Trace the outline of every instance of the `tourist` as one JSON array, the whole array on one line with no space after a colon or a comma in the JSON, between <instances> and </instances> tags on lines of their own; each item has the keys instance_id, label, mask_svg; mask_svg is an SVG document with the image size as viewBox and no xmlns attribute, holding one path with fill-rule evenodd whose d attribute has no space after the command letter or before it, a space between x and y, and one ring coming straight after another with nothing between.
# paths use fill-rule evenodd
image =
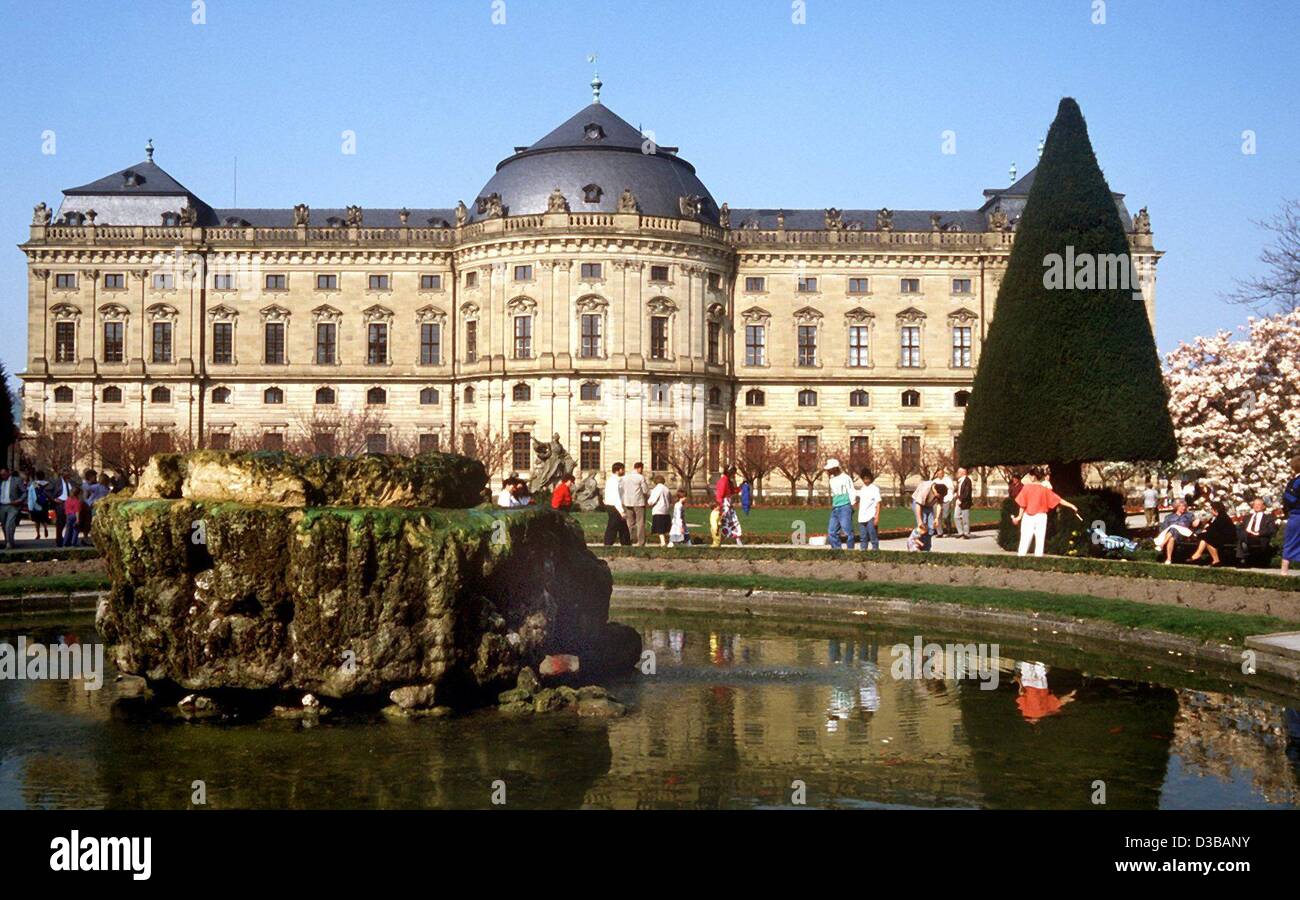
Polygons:
<instances>
[{"instance_id":1,"label":"tourist","mask_svg":"<svg viewBox=\"0 0 1300 900\"><path fill-rule=\"evenodd\" d=\"M1248 562L1255 558L1270 556L1268 549L1277 529L1276 523L1272 515L1267 512L1265 501L1257 496L1251 501L1250 512L1239 527L1239 554L1242 559Z\"/></svg>"},{"instance_id":2,"label":"tourist","mask_svg":"<svg viewBox=\"0 0 1300 900\"><path fill-rule=\"evenodd\" d=\"M1188 538L1192 537L1195 521L1186 501L1178 498L1174 503L1173 509L1161 525L1161 529L1154 542L1155 549L1165 555L1164 564L1172 564L1172 558L1178 537Z\"/></svg>"},{"instance_id":3,"label":"tourist","mask_svg":"<svg viewBox=\"0 0 1300 900\"><path fill-rule=\"evenodd\" d=\"M663 475L657 475L654 479L654 486L651 491L647 502L650 510L652 533L657 536L660 546L667 546L671 523L671 506L672 502L671 491L667 488Z\"/></svg>"},{"instance_id":4,"label":"tourist","mask_svg":"<svg viewBox=\"0 0 1300 900\"><path fill-rule=\"evenodd\" d=\"M607 514L607 522L603 542L605 546L612 546L616 539L623 546L630 546L631 540L623 506L621 486L625 469L623 462L616 462L611 468L611 473L605 482L603 500Z\"/></svg>"},{"instance_id":5,"label":"tourist","mask_svg":"<svg viewBox=\"0 0 1300 900\"><path fill-rule=\"evenodd\" d=\"M879 551L879 520L883 499L879 486L874 483L874 474L870 468L864 468L860 470L861 487L857 493L857 516L860 531L858 549L863 550L870 541L872 550Z\"/></svg>"},{"instance_id":6,"label":"tourist","mask_svg":"<svg viewBox=\"0 0 1300 900\"><path fill-rule=\"evenodd\" d=\"M942 468L936 475L938 482L944 486L945 490L944 498L941 504L941 509L936 526L936 535L940 537L944 536L946 531L955 531L953 524L953 509L955 498L955 482Z\"/></svg>"},{"instance_id":7,"label":"tourist","mask_svg":"<svg viewBox=\"0 0 1300 900\"><path fill-rule=\"evenodd\" d=\"M1285 518L1281 568L1282 574L1290 574L1290 563L1300 561L1300 456L1296 456L1289 461L1291 476L1283 492L1282 503Z\"/></svg>"},{"instance_id":8,"label":"tourist","mask_svg":"<svg viewBox=\"0 0 1300 900\"><path fill-rule=\"evenodd\" d=\"M502 482L502 487L497 496L497 506L503 508L511 508L514 504L514 486L516 479L513 475L505 478Z\"/></svg>"},{"instance_id":9,"label":"tourist","mask_svg":"<svg viewBox=\"0 0 1300 900\"><path fill-rule=\"evenodd\" d=\"M722 535L722 512L719 503L715 497L710 499L710 508L709 519L711 539L711 545L716 548L721 547Z\"/></svg>"},{"instance_id":10,"label":"tourist","mask_svg":"<svg viewBox=\"0 0 1300 900\"><path fill-rule=\"evenodd\" d=\"M1041 662L1022 661L1017 664L1017 673L1012 681L1017 685L1017 708L1028 723L1034 724L1043 718L1060 713L1062 707L1076 699L1076 689L1058 697L1050 692L1048 681L1048 668Z\"/></svg>"},{"instance_id":11,"label":"tourist","mask_svg":"<svg viewBox=\"0 0 1300 900\"><path fill-rule=\"evenodd\" d=\"M34 527L34 538L38 540L48 538L49 512L51 504L48 492L49 483L43 470L37 470L28 484L27 495L27 504L28 512Z\"/></svg>"},{"instance_id":12,"label":"tourist","mask_svg":"<svg viewBox=\"0 0 1300 900\"><path fill-rule=\"evenodd\" d=\"M12 549L16 547L15 534L21 515L21 509L27 496L21 478L6 467L0 467L0 530L2 530L5 548Z\"/></svg>"},{"instance_id":13,"label":"tourist","mask_svg":"<svg viewBox=\"0 0 1300 900\"><path fill-rule=\"evenodd\" d=\"M101 498L107 496L109 491L107 486L99 483L97 472L91 468L84 472L82 487L82 509L78 525L79 530L83 536L90 536L93 519L93 507Z\"/></svg>"},{"instance_id":14,"label":"tourist","mask_svg":"<svg viewBox=\"0 0 1300 900\"><path fill-rule=\"evenodd\" d=\"M1237 540L1236 526L1233 522L1225 504L1220 500L1215 500L1210 503L1214 515L1205 529L1199 533L1200 540L1196 549L1189 559L1193 562L1198 561L1208 550L1211 560L1211 567L1221 566L1219 548L1236 546Z\"/></svg>"},{"instance_id":15,"label":"tourist","mask_svg":"<svg viewBox=\"0 0 1300 900\"><path fill-rule=\"evenodd\" d=\"M915 519L914 533L921 550L928 552L932 545L932 536L935 529L935 520L939 513L947 490L943 484L935 480L922 480L913 493L911 503Z\"/></svg>"},{"instance_id":16,"label":"tourist","mask_svg":"<svg viewBox=\"0 0 1300 900\"><path fill-rule=\"evenodd\" d=\"M957 479L955 488L956 498L955 522L957 537L968 540L970 536L970 512L973 505L973 481L970 477L968 469L960 466L957 470Z\"/></svg>"},{"instance_id":17,"label":"tourist","mask_svg":"<svg viewBox=\"0 0 1300 900\"><path fill-rule=\"evenodd\" d=\"M740 490L740 498L742 510L747 517L749 515L752 505L752 486L748 479L743 479Z\"/></svg>"},{"instance_id":18,"label":"tourist","mask_svg":"<svg viewBox=\"0 0 1300 900\"><path fill-rule=\"evenodd\" d=\"M643 472L643 463L636 462L632 472L625 475L621 481L620 488L626 523L632 542L638 546L646 546L646 516L649 493L649 486Z\"/></svg>"},{"instance_id":19,"label":"tourist","mask_svg":"<svg viewBox=\"0 0 1300 900\"><path fill-rule=\"evenodd\" d=\"M574 475L570 472L566 472L561 475L560 480L552 492L550 503L553 510L567 512L571 510L573 505L572 486L575 480Z\"/></svg>"},{"instance_id":20,"label":"tourist","mask_svg":"<svg viewBox=\"0 0 1300 900\"><path fill-rule=\"evenodd\" d=\"M824 469L828 474L831 499L831 506L828 524L828 542L831 548L839 550L847 539L847 549L853 549L854 533L852 518L854 495L853 479L841 468L838 458L827 459Z\"/></svg>"},{"instance_id":21,"label":"tourist","mask_svg":"<svg viewBox=\"0 0 1300 900\"><path fill-rule=\"evenodd\" d=\"M65 532L62 546L69 547L79 546L79 521L84 505L81 497L82 491L80 487L70 487L69 495L64 504L65 516Z\"/></svg>"},{"instance_id":22,"label":"tourist","mask_svg":"<svg viewBox=\"0 0 1300 900\"><path fill-rule=\"evenodd\" d=\"M723 471L715 487L715 501L717 502L720 521L720 539L735 539L737 546L742 545L742 531L737 513L734 507L739 490L737 480L737 471L735 466L728 466Z\"/></svg>"},{"instance_id":23,"label":"tourist","mask_svg":"<svg viewBox=\"0 0 1300 900\"><path fill-rule=\"evenodd\" d=\"M673 506L671 516L671 524L669 534L669 541L671 545L686 544L690 543L688 528L685 518L685 510L687 502L687 494L685 490L679 488L676 493L676 501Z\"/></svg>"},{"instance_id":24,"label":"tourist","mask_svg":"<svg viewBox=\"0 0 1300 900\"><path fill-rule=\"evenodd\" d=\"M1155 526L1158 520L1158 514L1159 494L1150 480L1147 480L1142 496L1146 525L1149 527Z\"/></svg>"},{"instance_id":25,"label":"tourist","mask_svg":"<svg viewBox=\"0 0 1300 900\"><path fill-rule=\"evenodd\" d=\"M1073 511L1076 517L1081 519L1077 506L1056 494L1044 481L1041 470L1034 468L1025 473L1021 489L1014 500L1021 511L1012 519L1012 523L1020 526L1019 556L1026 556L1031 545L1035 547L1034 556L1044 556L1048 513L1058 506L1063 506Z\"/></svg>"},{"instance_id":26,"label":"tourist","mask_svg":"<svg viewBox=\"0 0 1300 900\"><path fill-rule=\"evenodd\" d=\"M1023 485L1023 479L1019 473L1013 473L1010 478L1008 485L1008 496L1010 500L1015 500Z\"/></svg>"},{"instance_id":27,"label":"tourist","mask_svg":"<svg viewBox=\"0 0 1300 900\"><path fill-rule=\"evenodd\" d=\"M63 547L66 521L65 510L65 504L74 485L70 474L66 471L56 475L56 480L51 482L48 491L51 498L51 504L55 514L55 538L57 547Z\"/></svg>"}]
</instances>

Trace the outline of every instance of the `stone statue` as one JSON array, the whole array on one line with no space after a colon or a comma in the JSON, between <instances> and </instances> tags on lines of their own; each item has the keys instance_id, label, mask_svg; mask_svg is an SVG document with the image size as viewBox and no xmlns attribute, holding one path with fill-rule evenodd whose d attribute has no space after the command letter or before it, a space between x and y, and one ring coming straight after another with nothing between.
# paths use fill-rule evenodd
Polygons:
<instances>
[{"instance_id":1,"label":"stone statue","mask_svg":"<svg viewBox=\"0 0 1300 900\"><path fill-rule=\"evenodd\" d=\"M1134 233L1141 234L1151 234L1150 218L1146 207L1144 206L1139 211L1133 219L1133 225Z\"/></svg>"},{"instance_id":2,"label":"stone statue","mask_svg":"<svg viewBox=\"0 0 1300 900\"><path fill-rule=\"evenodd\" d=\"M576 489L573 493L573 505L575 509L582 511L594 511L600 508L602 495L601 488L594 474L589 474L579 482Z\"/></svg>"},{"instance_id":3,"label":"stone statue","mask_svg":"<svg viewBox=\"0 0 1300 900\"><path fill-rule=\"evenodd\" d=\"M723 228L730 228L731 221L730 218L730 209L728 203L724 202L719 210L719 225Z\"/></svg>"},{"instance_id":4,"label":"stone statue","mask_svg":"<svg viewBox=\"0 0 1300 900\"><path fill-rule=\"evenodd\" d=\"M829 208L825 210L824 222L826 230L838 230L842 228L843 224L841 211L836 208Z\"/></svg>"},{"instance_id":5,"label":"stone statue","mask_svg":"<svg viewBox=\"0 0 1300 900\"><path fill-rule=\"evenodd\" d=\"M348 227L360 227L363 222L363 211L361 207L354 205L346 207L346 219Z\"/></svg>"},{"instance_id":6,"label":"stone statue","mask_svg":"<svg viewBox=\"0 0 1300 900\"><path fill-rule=\"evenodd\" d=\"M932 231L939 231L943 230L941 213L932 213L930 217L930 222Z\"/></svg>"},{"instance_id":7,"label":"stone statue","mask_svg":"<svg viewBox=\"0 0 1300 900\"><path fill-rule=\"evenodd\" d=\"M400 225L407 226L411 214L409 209L403 207L398 213Z\"/></svg>"},{"instance_id":8,"label":"stone statue","mask_svg":"<svg viewBox=\"0 0 1300 900\"><path fill-rule=\"evenodd\" d=\"M295 227L303 227L309 225L310 211L309 206L303 203L298 203L293 209Z\"/></svg>"},{"instance_id":9,"label":"stone statue","mask_svg":"<svg viewBox=\"0 0 1300 900\"><path fill-rule=\"evenodd\" d=\"M989 214L988 218L989 230L996 232L1003 232L1007 230L1008 224L1008 218L1006 213L1000 207L996 207Z\"/></svg>"},{"instance_id":10,"label":"stone statue","mask_svg":"<svg viewBox=\"0 0 1300 900\"><path fill-rule=\"evenodd\" d=\"M467 223L469 214L468 209L463 201L458 201L455 211L455 222L457 227L463 226Z\"/></svg>"},{"instance_id":11,"label":"stone statue","mask_svg":"<svg viewBox=\"0 0 1300 900\"><path fill-rule=\"evenodd\" d=\"M785 218L786 218L784 210L778 212L776 221L778 229L784 229L785 225Z\"/></svg>"},{"instance_id":12,"label":"stone statue","mask_svg":"<svg viewBox=\"0 0 1300 900\"><path fill-rule=\"evenodd\" d=\"M698 217L700 209L701 198L696 195L683 195L679 197L679 207L681 216L685 218L689 218L693 219Z\"/></svg>"},{"instance_id":13,"label":"stone statue","mask_svg":"<svg viewBox=\"0 0 1300 900\"><path fill-rule=\"evenodd\" d=\"M34 207L34 212L32 224L37 225L46 225L50 224L52 216L51 210L43 201Z\"/></svg>"},{"instance_id":14,"label":"stone statue","mask_svg":"<svg viewBox=\"0 0 1300 900\"><path fill-rule=\"evenodd\" d=\"M549 443L533 440L533 446L535 455L538 461L530 474L529 487L531 491L549 490L558 484L564 475L574 473L578 464L569 454L560 441L560 436L556 432Z\"/></svg>"},{"instance_id":15,"label":"stone statue","mask_svg":"<svg viewBox=\"0 0 1300 900\"><path fill-rule=\"evenodd\" d=\"M567 199L558 186L550 194L548 200L548 212L552 213L569 212L570 208Z\"/></svg>"},{"instance_id":16,"label":"stone statue","mask_svg":"<svg viewBox=\"0 0 1300 900\"><path fill-rule=\"evenodd\" d=\"M876 221L876 229L879 231L891 231L893 226L893 212L887 208L883 208L877 212Z\"/></svg>"},{"instance_id":17,"label":"stone statue","mask_svg":"<svg viewBox=\"0 0 1300 900\"><path fill-rule=\"evenodd\" d=\"M504 209L501 197L499 193L495 192L486 196L480 196L476 201L476 208L478 213L488 218L498 218L504 216Z\"/></svg>"},{"instance_id":18,"label":"stone statue","mask_svg":"<svg viewBox=\"0 0 1300 900\"><path fill-rule=\"evenodd\" d=\"M187 227L193 227L197 225L197 211L195 207L187 205L180 209L179 217L181 225Z\"/></svg>"},{"instance_id":19,"label":"stone statue","mask_svg":"<svg viewBox=\"0 0 1300 900\"><path fill-rule=\"evenodd\" d=\"M620 196L618 204L617 211L621 213L634 213L638 212L638 206L636 198L630 188L625 188Z\"/></svg>"}]
</instances>

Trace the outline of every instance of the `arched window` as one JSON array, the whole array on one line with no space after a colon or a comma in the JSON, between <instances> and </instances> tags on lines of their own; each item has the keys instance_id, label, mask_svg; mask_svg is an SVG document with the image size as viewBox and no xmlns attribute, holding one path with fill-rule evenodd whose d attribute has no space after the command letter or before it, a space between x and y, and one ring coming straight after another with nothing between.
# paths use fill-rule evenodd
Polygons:
<instances>
[{"instance_id":1,"label":"arched window","mask_svg":"<svg viewBox=\"0 0 1300 900\"><path fill-rule=\"evenodd\" d=\"M65 386L57 386L54 391L54 399L56 403L71 403L74 399L74 393L71 387Z\"/></svg>"},{"instance_id":2,"label":"arched window","mask_svg":"<svg viewBox=\"0 0 1300 900\"><path fill-rule=\"evenodd\" d=\"M284 395L282 389L275 387L269 387L264 392L264 404L283 404L284 400Z\"/></svg>"},{"instance_id":3,"label":"arched window","mask_svg":"<svg viewBox=\"0 0 1300 900\"><path fill-rule=\"evenodd\" d=\"M102 395L103 402L108 403L121 403L123 397L121 388L114 386L108 386L104 388Z\"/></svg>"},{"instance_id":4,"label":"arched window","mask_svg":"<svg viewBox=\"0 0 1300 900\"><path fill-rule=\"evenodd\" d=\"M903 392L901 399L903 407L919 407L921 402L921 397L918 391L909 389Z\"/></svg>"},{"instance_id":5,"label":"arched window","mask_svg":"<svg viewBox=\"0 0 1300 900\"><path fill-rule=\"evenodd\" d=\"M805 389L798 392L798 405L801 407L812 407L817 405L817 395L816 391L809 389Z\"/></svg>"},{"instance_id":6,"label":"arched window","mask_svg":"<svg viewBox=\"0 0 1300 900\"><path fill-rule=\"evenodd\" d=\"M315 395L315 403L318 405L334 405L336 402L336 393L334 389L329 387L321 387L316 390Z\"/></svg>"},{"instance_id":7,"label":"arched window","mask_svg":"<svg viewBox=\"0 0 1300 900\"><path fill-rule=\"evenodd\" d=\"M865 407L869 406L869 394L866 390L860 389L856 389L850 393L850 407Z\"/></svg>"},{"instance_id":8,"label":"arched window","mask_svg":"<svg viewBox=\"0 0 1300 900\"><path fill-rule=\"evenodd\" d=\"M474 404L476 396L474 386L466 386L463 393L464 403L468 405Z\"/></svg>"},{"instance_id":9,"label":"arched window","mask_svg":"<svg viewBox=\"0 0 1300 900\"><path fill-rule=\"evenodd\" d=\"M580 389L580 399L584 401L600 401L600 383L593 381L582 382Z\"/></svg>"},{"instance_id":10,"label":"arched window","mask_svg":"<svg viewBox=\"0 0 1300 900\"><path fill-rule=\"evenodd\" d=\"M386 404L386 391L380 387L372 387L367 392L366 399L367 405L382 405Z\"/></svg>"},{"instance_id":11,"label":"arched window","mask_svg":"<svg viewBox=\"0 0 1300 900\"><path fill-rule=\"evenodd\" d=\"M437 405L440 401L440 396L438 390L432 387L428 387L421 390L420 395L420 403L423 405Z\"/></svg>"},{"instance_id":12,"label":"arched window","mask_svg":"<svg viewBox=\"0 0 1300 900\"><path fill-rule=\"evenodd\" d=\"M171 401L171 392L168 388L161 386L156 386L151 391L149 400L153 403L167 403Z\"/></svg>"},{"instance_id":13,"label":"arched window","mask_svg":"<svg viewBox=\"0 0 1300 900\"><path fill-rule=\"evenodd\" d=\"M525 383L516 383L512 389L512 401L517 402L527 402L531 400L531 387Z\"/></svg>"},{"instance_id":14,"label":"arched window","mask_svg":"<svg viewBox=\"0 0 1300 900\"><path fill-rule=\"evenodd\" d=\"M754 388L747 391L745 397L745 402L747 406L765 406L765 392L756 388Z\"/></svg>"},{"instance_id":15,"label":"arched window","mask_svg":"<svg viewBox=\"0 0 1300 900\"><path fill-rule=\"evenodd\" d=\"M719 387L714 386L709 388L708 393L708 404L711 406L721 406L721 401L722 393Z\"/></svg>"},{"instance_id":16,"label":"arched window","mask_svg":"<svg viewBox=\"0 0 1300 900\"><path fill-rule=\"evenodd\" d=\"M966 390L959 390L954 395L954 407L963 408L968 406L970 397L970 392Z\"/></svg>"},{"instance_id":17,"label":"arched window","mask_svg":"<svg viewBox=\"0 0 1300 900\"><path fill-rule=\"evenodd\" d=\"M218 387L213 389L211 396L211 402L214 404L227 404L230 402L231 392L229 388L223 387Z\"/></svg>"}]
</instances>

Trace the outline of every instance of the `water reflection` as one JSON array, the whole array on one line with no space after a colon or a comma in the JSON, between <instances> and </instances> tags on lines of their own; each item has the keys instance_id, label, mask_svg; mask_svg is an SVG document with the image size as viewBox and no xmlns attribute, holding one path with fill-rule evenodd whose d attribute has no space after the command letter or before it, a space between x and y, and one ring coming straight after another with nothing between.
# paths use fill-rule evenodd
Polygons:
<instances>
[{"instance_id":1,"label":"water reflection","mask_svg":"<svg viewBox=\"0 0 1300 900\"><path fill-rule=\"evenodd\" d=\"M1180 671L1148 672L1126 660L1002 644L996 687L975 677L894 677L890 648L916 636L883 630L829 626L799 627L624 615L656 653L657 674L610 686L635 709L627 718L598 723L564 716L511 719L488 711L450 720L399 722L353 715L310 728L285 720L191 726L118 698L111 670L101 692L67 682L0 682L0 807L108 807L183 808L189 806L193 781L203 780L211 808L464 808L489 806L494 781L507 783L507 806L530 808L719 808L789 806L802 789L809 807L920 807L1089 808L1095 780L1106 783L1107 808L1300 806L1300 719L1295 710L1258 697L1207 688L1206 676ZM80 621L24 633L47 640L71 633L95 641L92 624Z\"/></svg>"}]
</instances>

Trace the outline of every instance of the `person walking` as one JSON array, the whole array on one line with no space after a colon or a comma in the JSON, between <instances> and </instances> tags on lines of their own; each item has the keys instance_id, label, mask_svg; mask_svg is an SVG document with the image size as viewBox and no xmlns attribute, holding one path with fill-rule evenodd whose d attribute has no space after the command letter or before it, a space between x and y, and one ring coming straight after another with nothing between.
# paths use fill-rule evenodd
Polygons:
<instances>
[{"instance_id":1,"label":"person walking","mask_svg":"<svg viewBox=\"0 0 1300 900\"><path fill-rule=\"evenodd\" d=\"M942 470L937 474L938 482L945 487L945 493L938 518L936 531L938 536L942 537L946 533L955 531L953 515L955 500L955 484L953 478L947 474L946 470Z\"/></svg>"},{"instance_id":2,"label":"person walking","mask_svg":"<svg viewBox=\"0 0 1300 900\"><path fill-rule=\"evenodd\" d=\"M616 462L611 468L611 472L605 483L603 499L607 514L607 522L603 542L605 546L612 546L616 539L622 546L629 546L631 541L622 498L621 485L625 469L623 462Z\"/></svg>"},{"instance_id":3,"label":"person walking","mask_svg":"<svg viewBox=\"0 0 1300 900\"><path fill-rule=\"evenodd\" d=\"M957 478L955 486L956 499L955 518L955 524L957 535L960 539L970 540L970 512L973 505L973 481L969 475L968 469L960 466L957 470Z\"/></svg>"},{"instance_id":4,"label":"person walking","mask_svg":"<svg viewBox=\"0 0 1300 900\"><path fill-rule=\"evenodd\" d=\"M0 467L0 531L2 531L5 548L12 549L16 548L15 538L16 530L20 520L22 507L26 500L26 491L21 478L17 474L6 467Z\"/></svg>"},{"instance_id":5,"label":"person walking","mask_svg":"<svg viewBox=\"0 0 1300 900\"><path fill-rule=\"evenodd\" d=\"M879 486L875 484L874 474L870 468L864 468L860 471L861 487L858 491L857 502L857 514L860 533L859 537L858 550L864 550L870 541L872 550L879 551L879 520L883 499Z\"/></svg>"},{"instance_id":6,"label":"person walking","mask_svg":"<svg viewBox=\"0 0 1300 900\"><path fill-rule=\"evenodd\" d=\"M824 468L828 474L831 499L831 506L828 524L828 543L831 548L840 549L847 540L847 549L853 549L854 533L852 518L854 497L854 486L852 478L843 471L837 458L828 458Z\"/></svg>"},{"instance_id":7,"label":"person walking","mask_svg":"<svg viewBox=\"0 0 1300 900\"><path fill-rule=\"evenodd\" d=\"M108 486L100 483L96 471L88 468L83 475L82 492L82 510L79 519L78 527L83 537L90 537L93 520L93 508L98 501L109 494Z\"/></svg>"},{"instance_id":8,"label":"person walking","mask_svg":"<svg viewBox=\"0 0 1300 900\"><path fill-rule=\"evenodd\" d=\"M572 486L575 480L574 475L569 472L565 472L551 494L550 504L552 509L563 512L569 512L572 508L573 503L572 494Z\"/></svg>"},{"instance_id":9,"label":"person walking","mask_svg":"<svg viewBox=\"0 0 1300 900\"><path fill-rule=\"evenodd\" d=\"M741 506L745 515L748 516L752 506L752 485L748 479L744 479L741 484L740 495Z\"/></svg>"},{"instance_id":10,"label":"person walking","mask_svg":"<svg viewBox=\"0 0 1300 900\"><path fill-rule=\"evenodd\" d=\"M1290 459L1291 477L1284 490L1282 500L1284 516L1284 534L1282 552L1281 570L1283 574L1290 574L1291 563L1300 561L1300 455Z\"/></svg>"},{"instance_id":11,"label":"person walking","mask_svg":"<svg viewBox=\"0 0 1300 900\"><path fill-rule=\"evenodd\" d=\"M647 503L651 517L651 532L657 536L660 546L666 547L671 526L671 514L672 502L671 491L667 488L663 475L657 475L654 479L654 486L651 490Z\"/></svg>"},{"instance_id":12,"label":"person walking","mask_svg":"<svg viewBox=\"0 0 1300 900\"><path fill-rule=\"evenodd\" d=\"M75 485L69 473L65 471L56 475L56 480L51 482L49 489L51 503L55 516L54 524L56 547L64 547L64 535L66 522L65 505L72 489Z\"/></svg>"},{"instance_id":13,"label":"person walking","mask_svg":"<svg viewBox=\"0 0 1300 900\"><path fill-rule=\"evenodd\" d=\"M1077 506L1062 498L1047 486L1041 483L1043 476L1041 470L1034 468L1025 473L1021 489L1014 500L1021 510L1011 521L1020 526L1019 556L1026 556L1031 545L1035 546L1034 555L1044 556L1048 513L1060 505L1074 511L1075 515L1080 518Z\"/></svg>"},{"instance_id":14,"label":"person walking","mask_svg":"<svg viewBox=\"0 0 1300 900\"><path fill-rule=\"evenodd\" d=\"M1156 526L1158 519L1159 493L1154 487L1151 481L1147 480L1142 495L1146 525L1149 527Z\"/></svg>"},{"instance_id":15,"label":"person walking","mask_svg":"<svg viewBox=\"0 0 1300 900\"><path fill-rule=\"evenodd\" d=\"M688 528L685 518L685 512L687 501L687 495L684 489L679 488L676 493L676 501L672 508L669 541L670 545L690 544Z\"/></svg>"},{"instance_id":16,"label":"person walking","mask_svg":"<svg viewBox=\"0 0 1300 900\"><path fill-rule=\"evenodd\" d=\"M715 500L717 507L719 522L718 544L725 539L735 539L737 546L742 546L742 531L738 516L735 510L735 502L739 492L736 466L729 466L724 469L715 486Z\"/></svg>"},{"instance_id":17,"label":"person walking","mask_svg":"<svg viewBox=\"0 0 1300 900\"><path fill-rule=\"evenodd\" d=\"M79 546L79 521L84 505L81 495L81 487L72 487L69 492L69 496L64 505L65 513L65 530L63 546L68 547Z\"/></svg>"},{"instance_id":18,"label":"person walking","mask_svg":"<svg viewBox=\"0 0 1300 900\"><path fill-rule=\"evenodd\" d=\"M632 543L638 546L646 546L646 521L647 507L650 490L648 483L643 473L644 467L642 462L636 462L631 473L626 474L623 478L620 486L626 522Z\"/></svg>"},{"instance_id":19,"label":"person walking","mask_svg":"<svg viewBox=\"0 0 1300 900\"><path fill-rule=\"evenodd\" d=\"M27 494L27 508L34 527L34 536L37 540L48 538L48 533L50 501L48 492L49 488L49 483L43 470L37 470L28 485Z\"/></svg>"}]
</instances>

